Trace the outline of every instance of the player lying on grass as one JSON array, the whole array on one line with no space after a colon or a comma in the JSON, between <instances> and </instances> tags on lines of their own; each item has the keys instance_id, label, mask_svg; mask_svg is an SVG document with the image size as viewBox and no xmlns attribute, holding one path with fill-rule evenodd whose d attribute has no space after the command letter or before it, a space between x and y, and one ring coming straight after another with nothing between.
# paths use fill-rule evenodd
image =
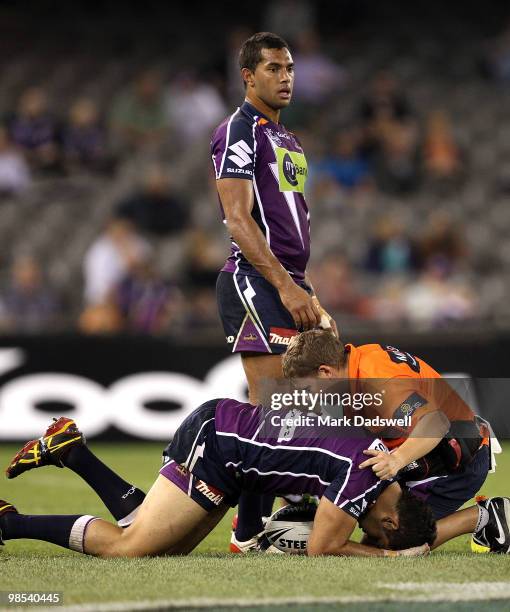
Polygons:
<instances>
[{"instance_id":1,"label":"player lying on grass","mask_svg":"<svg viewBox=\"0 0 510 612\"><path fill-rule=\"evenodd\" d=\"M138 489L123 480L95 457L85 444L82 434L71 419L62 418L53 424L39 440L29 442L14 458L7 469L7 477L12 478L32 468L51 464L72 469L96 491L119 525L89 515L37 516L19 514L11 503L0 502L0 536L3 541L26 538L43 540L83 553L106 558L189 553L215 527L230 506L235 506L242 491L278 494L299 494L309 492L321 498L309 542L308 555L415 556L426 554L436 537L436 526L429 507L392 480L381 481L371 470L360 470L364 449L385 448L381 441L373 437L360 439L318 438L313 428L296 429L292 440L280 441L260 434L260 428L268 410L229 399L208 401L195 410L182 424L164 454L165 462L156 481L146 496ZM382 548L360 544L349 540L358 520L374 542L384 534L385 544Z\"/></svg>"},{"instance_id":2,"label":"player lying on grass","mask_svg":"<svg viewBox=\"0 0 510 612\"><path fill-rule=\"evenodd\" d=\"M483 530L489 515L475 506L471 509L455 512L464 504L475 496L484 483L490 468L489 431L486 422L478 418L438 373L421 359L390 346L371 344L355 347L349 344L345 345L334 335L322 330L311 330L293 337L283 359L284 376L291 379L308 378L348 380L352 391L374 391L373 385L384 384L385 400L381 407L363 407L360 413L364 416L401 417L412 416L411 428L387 431L382 428L371 428L372 433L382 438L385 444L393 450L391 454L377 449L364 451L368 457L359 467L372 470L380 479L395 478L430 506L439 526L439 534L434 546L458 535L475 531L474 541L487 547L487 537ZM492 510L497 516L504 515L506 522L510 521L510 502L504 497L483 502L482 507L498 506ZM503 520L502 531L487 528L499 541L492 540L492 549L504 552L508 549Z\"/></svg>"}]
</instances>

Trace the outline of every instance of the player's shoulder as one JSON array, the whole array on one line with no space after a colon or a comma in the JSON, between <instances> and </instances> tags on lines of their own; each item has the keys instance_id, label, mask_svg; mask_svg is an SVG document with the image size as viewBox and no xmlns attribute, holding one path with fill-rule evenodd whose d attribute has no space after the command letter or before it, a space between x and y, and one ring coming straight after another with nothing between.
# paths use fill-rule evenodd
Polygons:
<instances>
[{"instance_id":1,"label":"player's shoulder","mask_svg":"<svg viewBox=\"0 0 510 612\"><path fill-rule=\"evenodd\" d=\"M415 377L421 377L423 368L432 371L432 369L423 361L409 352L389 344L369 344L356 347L359 357L359 364L360 378L381 378L398 376Z\"/></svg>"},{"instance_id":2,"label":"player's shoulder","mask_svg":"<svg viewBox=\"0 0 510 612\"><path fill-rule=\"evenodd\" d=\"M216 400L218 407L220 406L223 408L227 409L256 408L247 402L245 402L232 398L223 398Z\"/></svg>"},{"instance_id":3,"label":"player's shoulder","mask_svg":"<svg viewBox=\"0 0 510 612\"><path fill-rule=\"evenodd\" d=\"M212 143L226 141L232 142L235 139L241 138L251 140L254 136L254 119L240 107L224 119L216 128L213 132L212 139Z\"/></svg>"}]
</instances>

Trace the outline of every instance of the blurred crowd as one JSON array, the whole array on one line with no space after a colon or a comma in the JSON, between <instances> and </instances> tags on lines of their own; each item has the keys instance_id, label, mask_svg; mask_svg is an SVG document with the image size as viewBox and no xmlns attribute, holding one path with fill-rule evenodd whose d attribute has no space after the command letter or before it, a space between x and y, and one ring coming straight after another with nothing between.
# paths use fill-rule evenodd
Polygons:
<instances>
[{"instance_id":1,"label":"blurred crowd","mask_svg":"<svg viewBox=\"0 0 510 612\"><path fill-rule=\"evenodd\" d=\"M72 280L72 288L55 285L31 244L14 249L0 286L0 328L5 332L39 332L73 326L86 333L186 334L188 330L220 330L214 295L216 275L228 253L228 239L220 219L208 149L211 130L240 103L244 94L235 57L240 44L253 31L239 26L232 29L217 68L203 72L191 64L169 72L160 66L145 66L106 104L86 96L76 97L64 115L55 112L51 94L42 84L30 84L21 90L17 103L4 117L0 129L0 216L2 199L22 198L45 182L78 177L112 183L128 173L132 180L110 204L106 222L101 220L83 255L82 277ZM416 329L432 329L489 316L479 299L465 225L440 204L460 193L470 173L470 156L447 107L421 107L411 100L405 81L397 79L390 64L374 73L355 92L355 104L350 113L337 113L357 76L342 64L342 56L335 41L319 34L317 3L300 0L276 0L268 5L261 25L289 39L296 64L296 82L292 106L282 114L282 121L301 138L309 165L307 192L313 230L310 275L322 304L345 324L407 325ZM484 76L501 81L510 79L507 31L483 53ZM405 206L419 193L431 199L428 209L417 218ZM174 244L170 273L162 260L161 249ZM362 230L354 235L345 230L355 218L362 218ZM395 203L381 209L379 201ZM72 295L78 285L79 301Z\"/></svg>"}]
</instances>

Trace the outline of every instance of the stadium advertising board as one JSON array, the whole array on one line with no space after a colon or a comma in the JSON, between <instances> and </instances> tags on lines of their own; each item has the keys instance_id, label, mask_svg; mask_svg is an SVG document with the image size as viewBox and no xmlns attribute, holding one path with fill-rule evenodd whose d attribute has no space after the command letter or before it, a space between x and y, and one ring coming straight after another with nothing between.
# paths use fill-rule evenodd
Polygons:
<instances>
[{"instance_id":1,"label":"stadium advertising board","mask_svg":"<svg viewBox=\"0 0 510 612\"><path fill-rule=\"evenodd\" d=\"M169 340L144 337L86 337L68 335L58 336L4 338L0 344L0 440L21 440L38 435L47 426L49 417L65 414L77 419L88 437L169 440L184 417L201 403L215 397L246 398L246 384L239 357L228 353L223 346L181 346ZM470 400L481 414L490 420L499 437L510 437L510 428L505 417L505 399L510 391L510 384L498 367L498 355L508 354L510 340L489 341L472 347L468 350L452 341L440 345L431 343L408 342L404 348L429 360L440 372L461 372L469 379Z\"/></svg>"}]
</instances>

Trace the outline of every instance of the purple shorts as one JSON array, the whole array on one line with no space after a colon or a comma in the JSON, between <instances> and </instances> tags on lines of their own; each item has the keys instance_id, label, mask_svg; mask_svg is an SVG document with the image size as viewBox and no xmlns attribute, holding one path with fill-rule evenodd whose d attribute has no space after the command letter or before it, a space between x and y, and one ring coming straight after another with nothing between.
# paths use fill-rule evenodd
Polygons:
<instances>
[{"instance_id":1,"label":"purple shorts","mask_svg":"<svg viewBox=\"0 0 510 612\"><path fill-rule=\"evenodd\" d=\"M246 275L221 271L218 277L216 287L217 303L227 342L232 348L232 352L253 352L275 354L281 354L285 352L291 338L298 333L295 323L290 313L283 305L276 289L262 277ZM311 289L304 283L298 284L310 294Z\"/></svg>"},{"instance_id":2,"label":"purple shorts","mask_svg":"<svg viewBox=\"0 0 510 612\"><path fill-rule=\"evenodd\" d=\"M183 422L175 433L173 440L163 451L163 466L160 470L160 474L175 484L187 495L208 512L224 503L233 507L237 504L240 493L240 487L234 472L227 470L223 457L218 454L215 426L215 414L216 406L219 400L215 399L203 404L193 411Z\"/></svg>"},{"instance_id":3,"label":"purple shorts","mask_svg":"<svg viewBox=\"0 0 510 612\"><path fill-rule=\"evenodd\" d=\"M199 479L186 469L183 465L178 464L173 460L169 460L160 470L160 474L165 477L177 486L186 494L208 512L219 506L223 501L225 496L221 491Z\"/></svg>"}]
</instances>

